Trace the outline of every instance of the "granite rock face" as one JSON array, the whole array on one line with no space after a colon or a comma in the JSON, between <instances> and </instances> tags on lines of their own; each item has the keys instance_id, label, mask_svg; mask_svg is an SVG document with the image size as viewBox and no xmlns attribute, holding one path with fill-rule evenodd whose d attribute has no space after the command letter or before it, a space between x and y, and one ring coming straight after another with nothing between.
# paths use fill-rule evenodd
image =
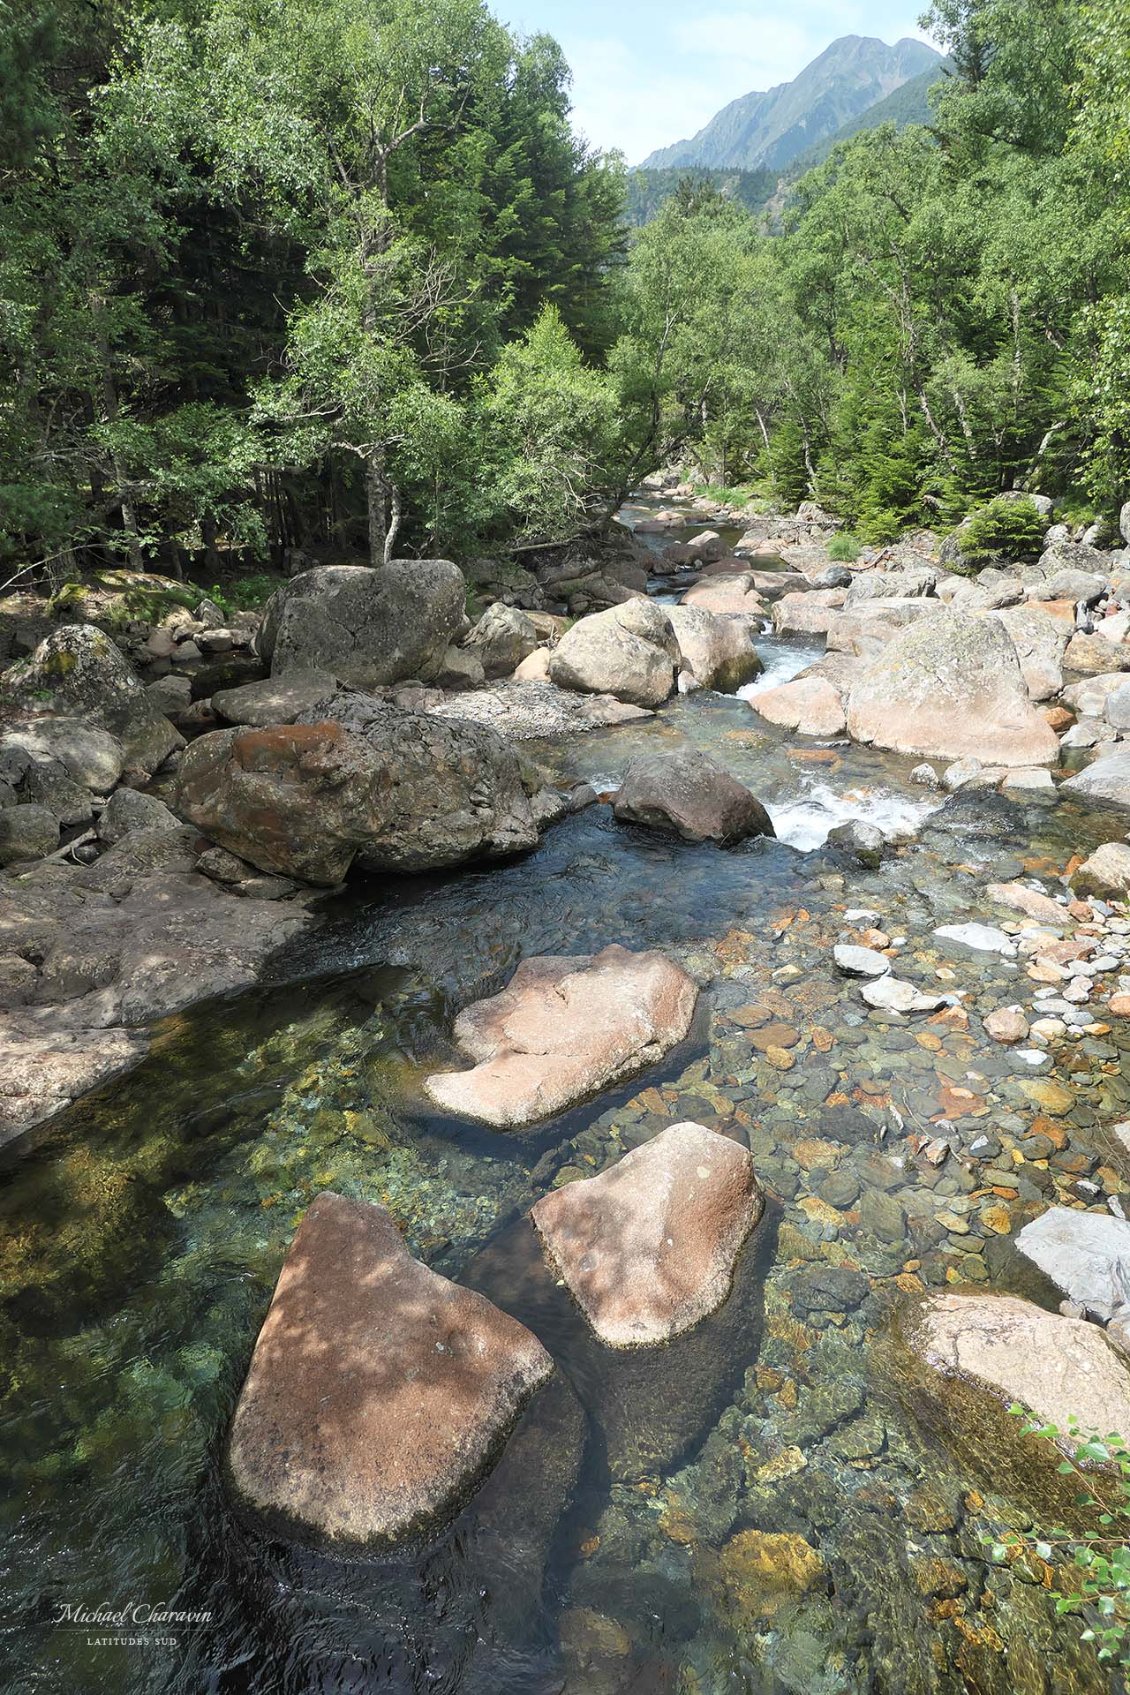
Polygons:
<instances>
[{"instance_id":1,"label":"granite rock face","mask_svg":"<svg viewBox=\"0 0 1130 1695\"><path fill-rule=\"evenodd\" d=\"M564 635L550 657L548 671L550 680L559 687L592 694L608 694L638 707L656 708L674 691L683 660L671 622L660 607L647 600L632 599L607 611L583 618Z\"/></svg>"},{"instance_id":2,"label":"granite rock face","mask_svg":"<svg viewBox=\"0 0 1130 1695\"><path fill-rule=\"evenodd\" d=\"M271 1529L330 1550L358 1551L424 1534L453 1516L492 1464L526 1402L553 1373L552 1360L532 1333L480 1295L437 1275L409 1254L390 1216L382 1209L323 1192L310 1206L289 1249L234 1415L226 1452L226 1477L236 1500Z\"/></svg>"},{"instance_id":3,"label":"granite rock face","mask_svg":"<svg viewBox=\"0 0 1130 1695\"><path fill-rule=\"evenodd\" d=\"M697 999L696 984L680 966L658 952L636 954L614 944L593 957L535 957L523 961L502 993L467 1007L456 1019L454 1033L460 1048L476 1062L472 1070L434 1074L425 1081L428 1094L439 1106L501 1128L518 1128L561 1111L591 1093L654 1063L688 1034Z\"/></svg>"},{"instance_id":4,"label":"granite rock face","mask_svg":"<svg viewBox=\"0 0 1130 1695\"><path fill-rule=\"evenodd\" d=\"M326 671L355 688L369 689L413 678L428 682L438 673L448 648L457 640L464 617L466 583L456 564L445 560L399 560L380 568L357 566L322 566L303 573L279 589L267 604L256 647L275 675L293 671Z\"/></svg>"},{"instance_id":5,"label":"granite rock face","mask_svg":"<svg viewBox=\"0 0 1130 1695\"><path fill-rule=\"evenodd\" d=\"M595 1178L566 1185L540 1199L530 1213L552 1265L558 1270L599 1338L612 1347L653 1346L685 1332L719 1307L729 1294L737 1255L762 1214L764 1203L748 1149L695 1122L673 1125Z\"/></svg>"},{"instance_id":6,"label":"granite rock face","mask_svg":"<svg viewBox=\"0 0 1130 1695\"><path fill-rule=\"evenodd\" d=\"M985 763L1014 767L1051 763L1059 750L1055 733L1029 700L1015 646L1000 621L944 609L897 634L884 651L853 684L848 698L847 725L852 738L894 751L957 759L973 756Z\"/></svg>"}]
</instances>

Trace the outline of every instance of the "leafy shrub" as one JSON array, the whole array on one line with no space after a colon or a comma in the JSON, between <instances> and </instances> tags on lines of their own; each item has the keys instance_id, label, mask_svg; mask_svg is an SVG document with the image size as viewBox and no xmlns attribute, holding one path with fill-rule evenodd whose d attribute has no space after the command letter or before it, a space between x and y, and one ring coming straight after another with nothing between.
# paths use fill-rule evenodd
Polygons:
<instances>
[{"instance_id":1,"label":"leafy shrub","mask_svg":"<svg viewBox=\"0 0 1130 1695\"><path fill-rule=\"evenodd\" d=\"M1076 1478L1081 1487L1075 1501L1094 1527L1080 1534L1057 1528L1042 1536L1007 1530L997 1541L990 1538L990 1558L997 1565L1013 1564L1018 1557L1050 1564L1057 1553L1070 1558L1077 1574L1068 1593L1062 1588L1052 1588L1057 1614L1082 1615L1086 1625L1081 1639L1096 1645L1099 1660L1130 1668L1130 1516L1130 1446L1118 1435L1086 1436L1072 1418L1067 1433L1033 1418L1025 1408L1013 1403L1009 1412L1024 1421L1024 1433L1057 1444L1066 1436L1074 1446L1074 1453L1058 1464L1059 1474ZM1096 1492L1096 1478L1082 1469L1087 1462L1103 1466L1111 1483L1104 1500Z\"/></svg>"},{"instance_id":2,"label":"leafy shrub","mask_svg":"<svg viewBox=\"0 0 1130 1695\"><path fill-rule=\"evenodd\" d=\"M966 563L973 565L985 564L996 558L1023 559L1037 557L1041 551L1049 522L1030 499L998 498L974 513L958 533L957 544Z\"/></svg>"},{"instance_id":3,"label":"leafy shrub","mask_svg":"<svg viewBox=\"0 0 1130 1695\"><path fill-rule=\"evenodd\" d=\"M256 610L264 604L280 585L279 580L266 574L258 574L237 580L223 589L214 584L207 596L226 614L242 610ZM196 591L193 602L195 606L204 596Z\"/></svg>"},{"instance_id":4,"label":"leafy shrub","mask_svg":"<svg viewBox=\"0 0 1130 1695\"><path fill-rule=\"evenodd\" d=\"M857 536L849 532L840 532L834 536L828 547L828 554L831 561L841 563L853 563L858 559L862 549L862 544Z\"/></svg>"}]
</instances>

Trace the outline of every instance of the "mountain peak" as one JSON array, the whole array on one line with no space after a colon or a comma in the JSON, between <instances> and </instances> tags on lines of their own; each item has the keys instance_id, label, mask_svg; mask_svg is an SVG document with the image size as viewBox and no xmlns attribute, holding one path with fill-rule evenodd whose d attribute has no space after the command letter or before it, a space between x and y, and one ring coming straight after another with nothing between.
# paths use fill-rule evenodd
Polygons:
<instances>
[{"instance_id":1,"label":"mountain peak","mask_svg":"<svg viewBox=\"0 0 1130 1695\"><path fill-rule=\"evenodd\" d=\"M874 37L850 35L836 39L792 80L762 92L752 92L729 103L695 137L655 151L643 162L645 168L693 167L752 170L762 166L779 170L909 81L942 64L942 56L930 44L906 36L891 46Z\"/></svg>"}]
</instances>

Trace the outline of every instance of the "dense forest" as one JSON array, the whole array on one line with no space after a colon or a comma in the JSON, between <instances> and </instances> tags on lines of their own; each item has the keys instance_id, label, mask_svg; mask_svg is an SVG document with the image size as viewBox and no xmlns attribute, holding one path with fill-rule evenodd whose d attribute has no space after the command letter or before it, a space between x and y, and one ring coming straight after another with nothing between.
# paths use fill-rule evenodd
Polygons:
<instances>
[{"instance_id":1,"label":"dense forest","mask_svg":"<svg viewBox=\"0 0 1130 1695\"><path fill-rule=\"evenodd\" d=\"M629 172L627 177L625 210L628 223L640 228L658 214L669 199L689 185L697 189L712 188L725 199L731 200L752 212L759 212L766 206L778 187L779 172L765 168L752 170L673 167L665 168L641 168Z\"/></svg>"},{"instance_id":2,"label":"dense forest","mask_svg":"<svg viewBox=\"0 0 1130 1695\"><path fill-rule=\"evenodd\" d=\"M644 229L628 236L624 170L577 140L569 125L569 70L551 39L516 40L478 0L159 0L141 7L56 0L35 10L0 0L0 119L7 142L0 186L0 542L6 575L40 561L58 576L97 560L178 571L191 561L279 562L288 548L329 556L476 552L570 537L603 524L638 477L677 457L706 479L788 504L815 495L871 540L924 520L944 525L999 489L1029 486L1102 510L1130 493L1130 11L1128 0L939 0L927 21L954 68L933 90L931 124L862 132L798 182L774 227L712 183L686 182Z\"/></svg>"}]
</instances>

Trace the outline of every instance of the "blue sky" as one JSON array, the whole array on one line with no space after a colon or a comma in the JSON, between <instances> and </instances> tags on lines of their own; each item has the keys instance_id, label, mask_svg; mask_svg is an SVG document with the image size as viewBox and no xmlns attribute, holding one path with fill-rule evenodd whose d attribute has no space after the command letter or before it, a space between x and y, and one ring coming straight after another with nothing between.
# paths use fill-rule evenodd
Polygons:
<instances>
[{"instance_id":1,"label":"blue sky","mask_svg":"<svg viewBox=\"0 0 1130 1695\"><path fill-rule=\"evenodd\" d=\"M493 0L493 10L520 33L546 30L560 41L574 70L574 107L577 124L595 146L621 149L633 165L654 148L693 134L722 106L739 95L790 80L833 39L846 34L874 35L888 42L910 35L923 35L916 22L923 5L911 0L791 0L791 4L741 7L725 0L695 6L670 0Z\"/></svg>"}]
</instances>

